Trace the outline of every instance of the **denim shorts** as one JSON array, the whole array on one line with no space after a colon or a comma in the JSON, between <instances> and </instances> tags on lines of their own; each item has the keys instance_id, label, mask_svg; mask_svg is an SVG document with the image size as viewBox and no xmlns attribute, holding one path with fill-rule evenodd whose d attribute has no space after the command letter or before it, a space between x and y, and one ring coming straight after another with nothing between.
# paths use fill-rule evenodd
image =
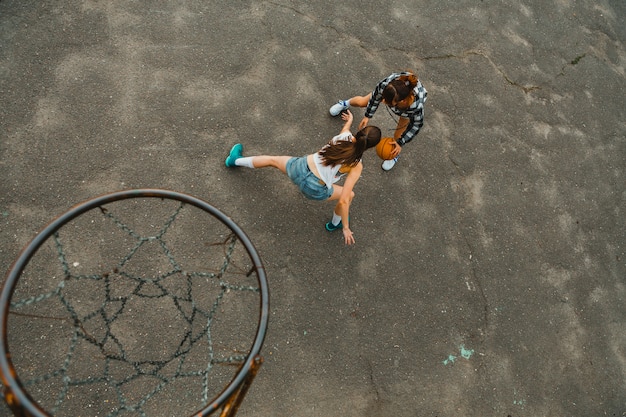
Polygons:
<instances>
[{"instance_id":1,"label":"denim shorts","mask_svg":"<svg viewBox=\"0 0 626 417\"><path fill-rule=\"evenodd\" d=\"M308 166L307 157L295 157L288 160L286 166L287 175L300 190L305 197L312 200L326 200L333 194L333 188L329 189L326 185L322 183L320 179L311 172Z\"/></svg>"}]
</instances>

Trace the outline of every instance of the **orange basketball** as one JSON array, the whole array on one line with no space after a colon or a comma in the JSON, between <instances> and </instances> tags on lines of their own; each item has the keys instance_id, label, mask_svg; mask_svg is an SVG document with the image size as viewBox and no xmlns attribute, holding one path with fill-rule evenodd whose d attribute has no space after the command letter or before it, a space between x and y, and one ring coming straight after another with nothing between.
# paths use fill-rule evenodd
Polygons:
<instances>
[{"instance_id":1,"label":"orange basketball","mask_svg":"<svg viewBox=\"0 0 626 417\"><path fill-rule=\"evenodd\" d=\"M393 159L391 155L394 148L393 143L396 141L390 137L383 137L376 146L376 152L379 157L383 160L388 160Z\"/></svg>"}]
</instances>

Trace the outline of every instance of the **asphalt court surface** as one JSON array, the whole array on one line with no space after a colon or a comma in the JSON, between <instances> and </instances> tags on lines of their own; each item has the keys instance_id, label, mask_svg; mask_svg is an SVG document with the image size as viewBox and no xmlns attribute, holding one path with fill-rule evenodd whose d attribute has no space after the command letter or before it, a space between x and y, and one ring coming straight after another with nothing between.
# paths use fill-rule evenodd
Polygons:
<instances>
[{"instance_id":1,"label":"asphalt court surface","mask_svg":"<svg viewBox=\"0 0 626 417\"><path fill-rule=\"evenodd\" d=\"M622 0L442 1L337 2L249 1L95 1L27 2L0 0L0 263L6 271L23 246L53 218L75 204L98 195L129 188L161 188L187 193L211 203L232 218L252 239L266 266L271 296L269 329L262 352L266 360L239 412L238 416L626 416L626 99L626 4ZM304 155L315 151L340 130L343 122L328 115L328 108L339 99L369 92L386 75L405 68L416 71L428 92L423 130L404 149L398 165L384 173L374 152L367 153L350 214L356 245L344 247L340 234L323 230L334 205L305 200L283 175L274 170L226 169L223 161L233 143L242 142L246 154ZM390 133L395 123L382 106L370 123ZM355 109L355 127L364 113Z\"/></svg>"}]
</instances>

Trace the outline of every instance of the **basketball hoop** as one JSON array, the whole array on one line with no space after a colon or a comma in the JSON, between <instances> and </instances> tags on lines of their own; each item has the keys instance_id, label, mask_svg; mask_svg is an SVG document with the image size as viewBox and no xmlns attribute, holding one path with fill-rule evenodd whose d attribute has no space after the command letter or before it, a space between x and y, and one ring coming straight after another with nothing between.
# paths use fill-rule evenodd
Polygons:
<instances>
[{"instance_id":1,"label":"basketball hoop","mask_svg":"<svg viewBox=\"0 0 626 417\"><path fill-rule=\"evenodd\" d=\"M6 402L16 416L116 416L183 415L208 416L221 409L221 417L234 416L263 361L260 352L268 328L269 292L264 268L257 252L247 235L228 217L208 203L186 194L159 189L138 189L112 193L80 203L51 222L22 251L9 270L0 293L0 372Z\"/></svg>"}]
</instances>

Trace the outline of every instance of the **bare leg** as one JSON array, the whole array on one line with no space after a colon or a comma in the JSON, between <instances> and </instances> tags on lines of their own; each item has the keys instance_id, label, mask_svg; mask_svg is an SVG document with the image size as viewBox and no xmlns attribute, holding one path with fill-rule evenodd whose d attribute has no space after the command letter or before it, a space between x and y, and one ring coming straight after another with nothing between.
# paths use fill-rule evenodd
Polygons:
<instances>
[{"instance_id":1,"label":"bare leg","mask_svg":"<svg viewBox=\"0 0 626 417\"><path fill-rule=\"evenodd\" d=\"M359 107L361 108L366 107L371 96L371 93L364 96L355 96L346 100L341 100L337 103L332 106L329 110L331 116L338 116L343 111L350 107Z\"/></svg>"},{"instance_id":2,"label":"bare leg","mask_svg":"<svg viewBox=\"0 0 626 417\"><path fill-rule=\"evenodd\" d=\"M345 243L349 245L355 243L353 234L349 227L349 208L355 195L354 191L350 191L349 201L342 199L343 195L346 191L345 187L333 185L333 193L330 198L330 200L334 200L338 202L335 206L333 214L333 220L330 222L336 221L336 216L341 218L340 222L336 224L333 223L331 228L328 223L325 228L330 231L336 230L339 226L339 224L342 224L343 234Z\"/></svg>"},{"instance_id":3,"label":"bare leg","mask_svg":"<svg viewBox=\"0 0 626 417\"><path fill-rule=\"evenodd\" d=\"M343 187L339 185L333 185L333 194L329 197L328 201L334 201L339 200L341 196L343 191ZM352 191L348 205L350 205L355 195L354 191ZM338 215L342 215L338 211L338 204L335 208L334 213Z\"/></svg>"},{"instance_id":4,"label":"bare leg","mask_svg":"<svg viewBox=\"0 0 626 417\"><path fill-rule=\"evenodd\" d=\"M253 156L252 161L254 168L274 167L278 169L284 173L286 173L286 165L288 160L292 158L291 156L274 156L262 155L260 156Z\"/></svg>"},{"instance_id":5,"label":"bare leg","mask_svg":"<svg viewBox=\"0 0 626 417\"><path fill-rule=\"evenodd\" d=\"M349 99L350 106L357 107L366 107L370 99L372 94L370 93L364 96L355 96Z\"/></svg>"},{"instance_id":6,"label":"bare leg","mask_svg":"<svg viewBox=\"0 0 626 417\"><path fill-rule=\"evenodd\" d=\"M342 190L343 192L343 187L339 185L333 185L333 191L332 195L328 198L329 201L338 200L341 196Z\"/></svg>"}]
</instances>

